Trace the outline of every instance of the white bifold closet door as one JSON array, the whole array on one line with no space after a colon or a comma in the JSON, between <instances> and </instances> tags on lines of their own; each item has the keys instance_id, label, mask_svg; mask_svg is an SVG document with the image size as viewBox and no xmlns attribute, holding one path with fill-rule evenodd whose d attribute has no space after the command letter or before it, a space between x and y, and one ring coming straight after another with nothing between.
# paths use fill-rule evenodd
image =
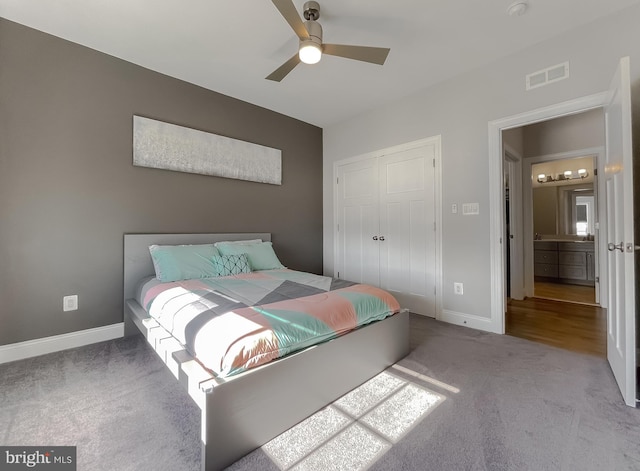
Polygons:
<instances>
[{"instance_id":1,"label":"white bifold closet door","mask_svg":"<svg viewBox=\"0 0 640 471\"><path fill-rule=\"evenodd\" d=\"M422 315L435 316L435 213L434 174L435 145L430 144L399 150L337 166L337 258L336 262L337 276L343 279L379 286L391 292L398 300L402 307Z\"/></svg>"}]
</instances>

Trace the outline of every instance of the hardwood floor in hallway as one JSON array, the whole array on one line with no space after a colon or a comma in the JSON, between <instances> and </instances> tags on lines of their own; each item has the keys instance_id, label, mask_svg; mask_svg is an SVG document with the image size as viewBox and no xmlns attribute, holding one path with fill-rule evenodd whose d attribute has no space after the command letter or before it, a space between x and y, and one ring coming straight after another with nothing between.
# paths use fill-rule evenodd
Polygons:
<instances>
[{"instance_id":1,"label":"hardwood floor in hallway","mask_svg":"<svg viewBox=\"0 0 640 471\"><path fill-rule=\"evenodd\" d=\"M534 284L534 297L539 298L582 303L596 305L596 296L595 287L545 282L536 281Z\"/></svg>"},{"instance_id":2,"label":"hardwood floor in hallway","mask_svg":"<svg viewBox=\"0 0 640 471\"><path fill-rule=\"evenodd\" d=\"M534 341L573 351L606 357L606 310L598 306L534 298L528 298L522 301L509 300L507 307L505 331L507 335L523 338Z\"/></svg>"}]
</instances>

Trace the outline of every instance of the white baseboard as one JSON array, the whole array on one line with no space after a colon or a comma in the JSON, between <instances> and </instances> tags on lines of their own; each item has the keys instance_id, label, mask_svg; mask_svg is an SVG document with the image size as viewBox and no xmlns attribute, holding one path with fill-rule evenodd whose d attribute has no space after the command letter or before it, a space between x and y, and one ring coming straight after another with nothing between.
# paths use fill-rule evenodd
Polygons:
<instances>
[{"instance_id":1,"label":"white baseboard","mask_svg":"<svg viewBox=\"0 0 640 471\"><path fill-rule=\"evenodd\" d=\"M46 354L118 338L124 336L124 322L112 325L90 329L33 340L0 346L0 364Z\"/></svg>"},{"instance_id":2,"label":"white baseboard","mask_svg":"<svg viewBox=\"0 0 640 471\"><path fill-rule=\"evenodd\" d=\"M491 319L458 312L449 310L443 310L438 320L454 324L489 332L497 333Z\"/></svg>"}]
</instances>

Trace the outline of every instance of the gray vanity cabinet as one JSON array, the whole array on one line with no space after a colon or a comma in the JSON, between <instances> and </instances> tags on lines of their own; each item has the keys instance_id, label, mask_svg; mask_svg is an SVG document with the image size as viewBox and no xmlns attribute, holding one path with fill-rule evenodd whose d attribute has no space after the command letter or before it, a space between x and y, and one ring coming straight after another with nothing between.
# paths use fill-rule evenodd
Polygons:
<instances>
[{"instance_id":1,"label":"gray vanity cabinet","mask_svg":"<svg viewBox=\"0 0 640 471\"><path fill-rule=\"evenodd\" d=\"M552 278L556 279L559 275L558 262L557 242L547 241L534 241L534 273L536 277Z\"/></svg>"},{"instance_id":2,"label":"gray vanity cabinet","mask_svg":"<svg viewBox=\"0 0 640 471\"><path fill-rule=\"evenodd\" d=\"M534 272L536 279L557 282L590 285L595 285L594 241L543 241L534 241L534 259L535 263Z\"/></svg>"}]
</instances>

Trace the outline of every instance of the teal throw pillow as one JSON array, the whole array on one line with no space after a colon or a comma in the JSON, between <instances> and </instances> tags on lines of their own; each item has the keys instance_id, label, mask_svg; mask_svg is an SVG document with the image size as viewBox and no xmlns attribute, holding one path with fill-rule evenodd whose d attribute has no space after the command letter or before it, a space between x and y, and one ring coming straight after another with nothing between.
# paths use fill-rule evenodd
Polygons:
<instances>
[{"instance_id":1,"label":"teal throw pillow","mask_svg":"<svg viewBox=\"0 0 640 471\"><path fill-rule=\"evenodd\" d=\"M217 272L212 260L213 257L219 255L218 251L213 244L204 244L200 245L151 245L149 248L157 279L163 282L169 282L190 279L197 279L211 277L215 277Z\"/></svg>"}]
</instances>

